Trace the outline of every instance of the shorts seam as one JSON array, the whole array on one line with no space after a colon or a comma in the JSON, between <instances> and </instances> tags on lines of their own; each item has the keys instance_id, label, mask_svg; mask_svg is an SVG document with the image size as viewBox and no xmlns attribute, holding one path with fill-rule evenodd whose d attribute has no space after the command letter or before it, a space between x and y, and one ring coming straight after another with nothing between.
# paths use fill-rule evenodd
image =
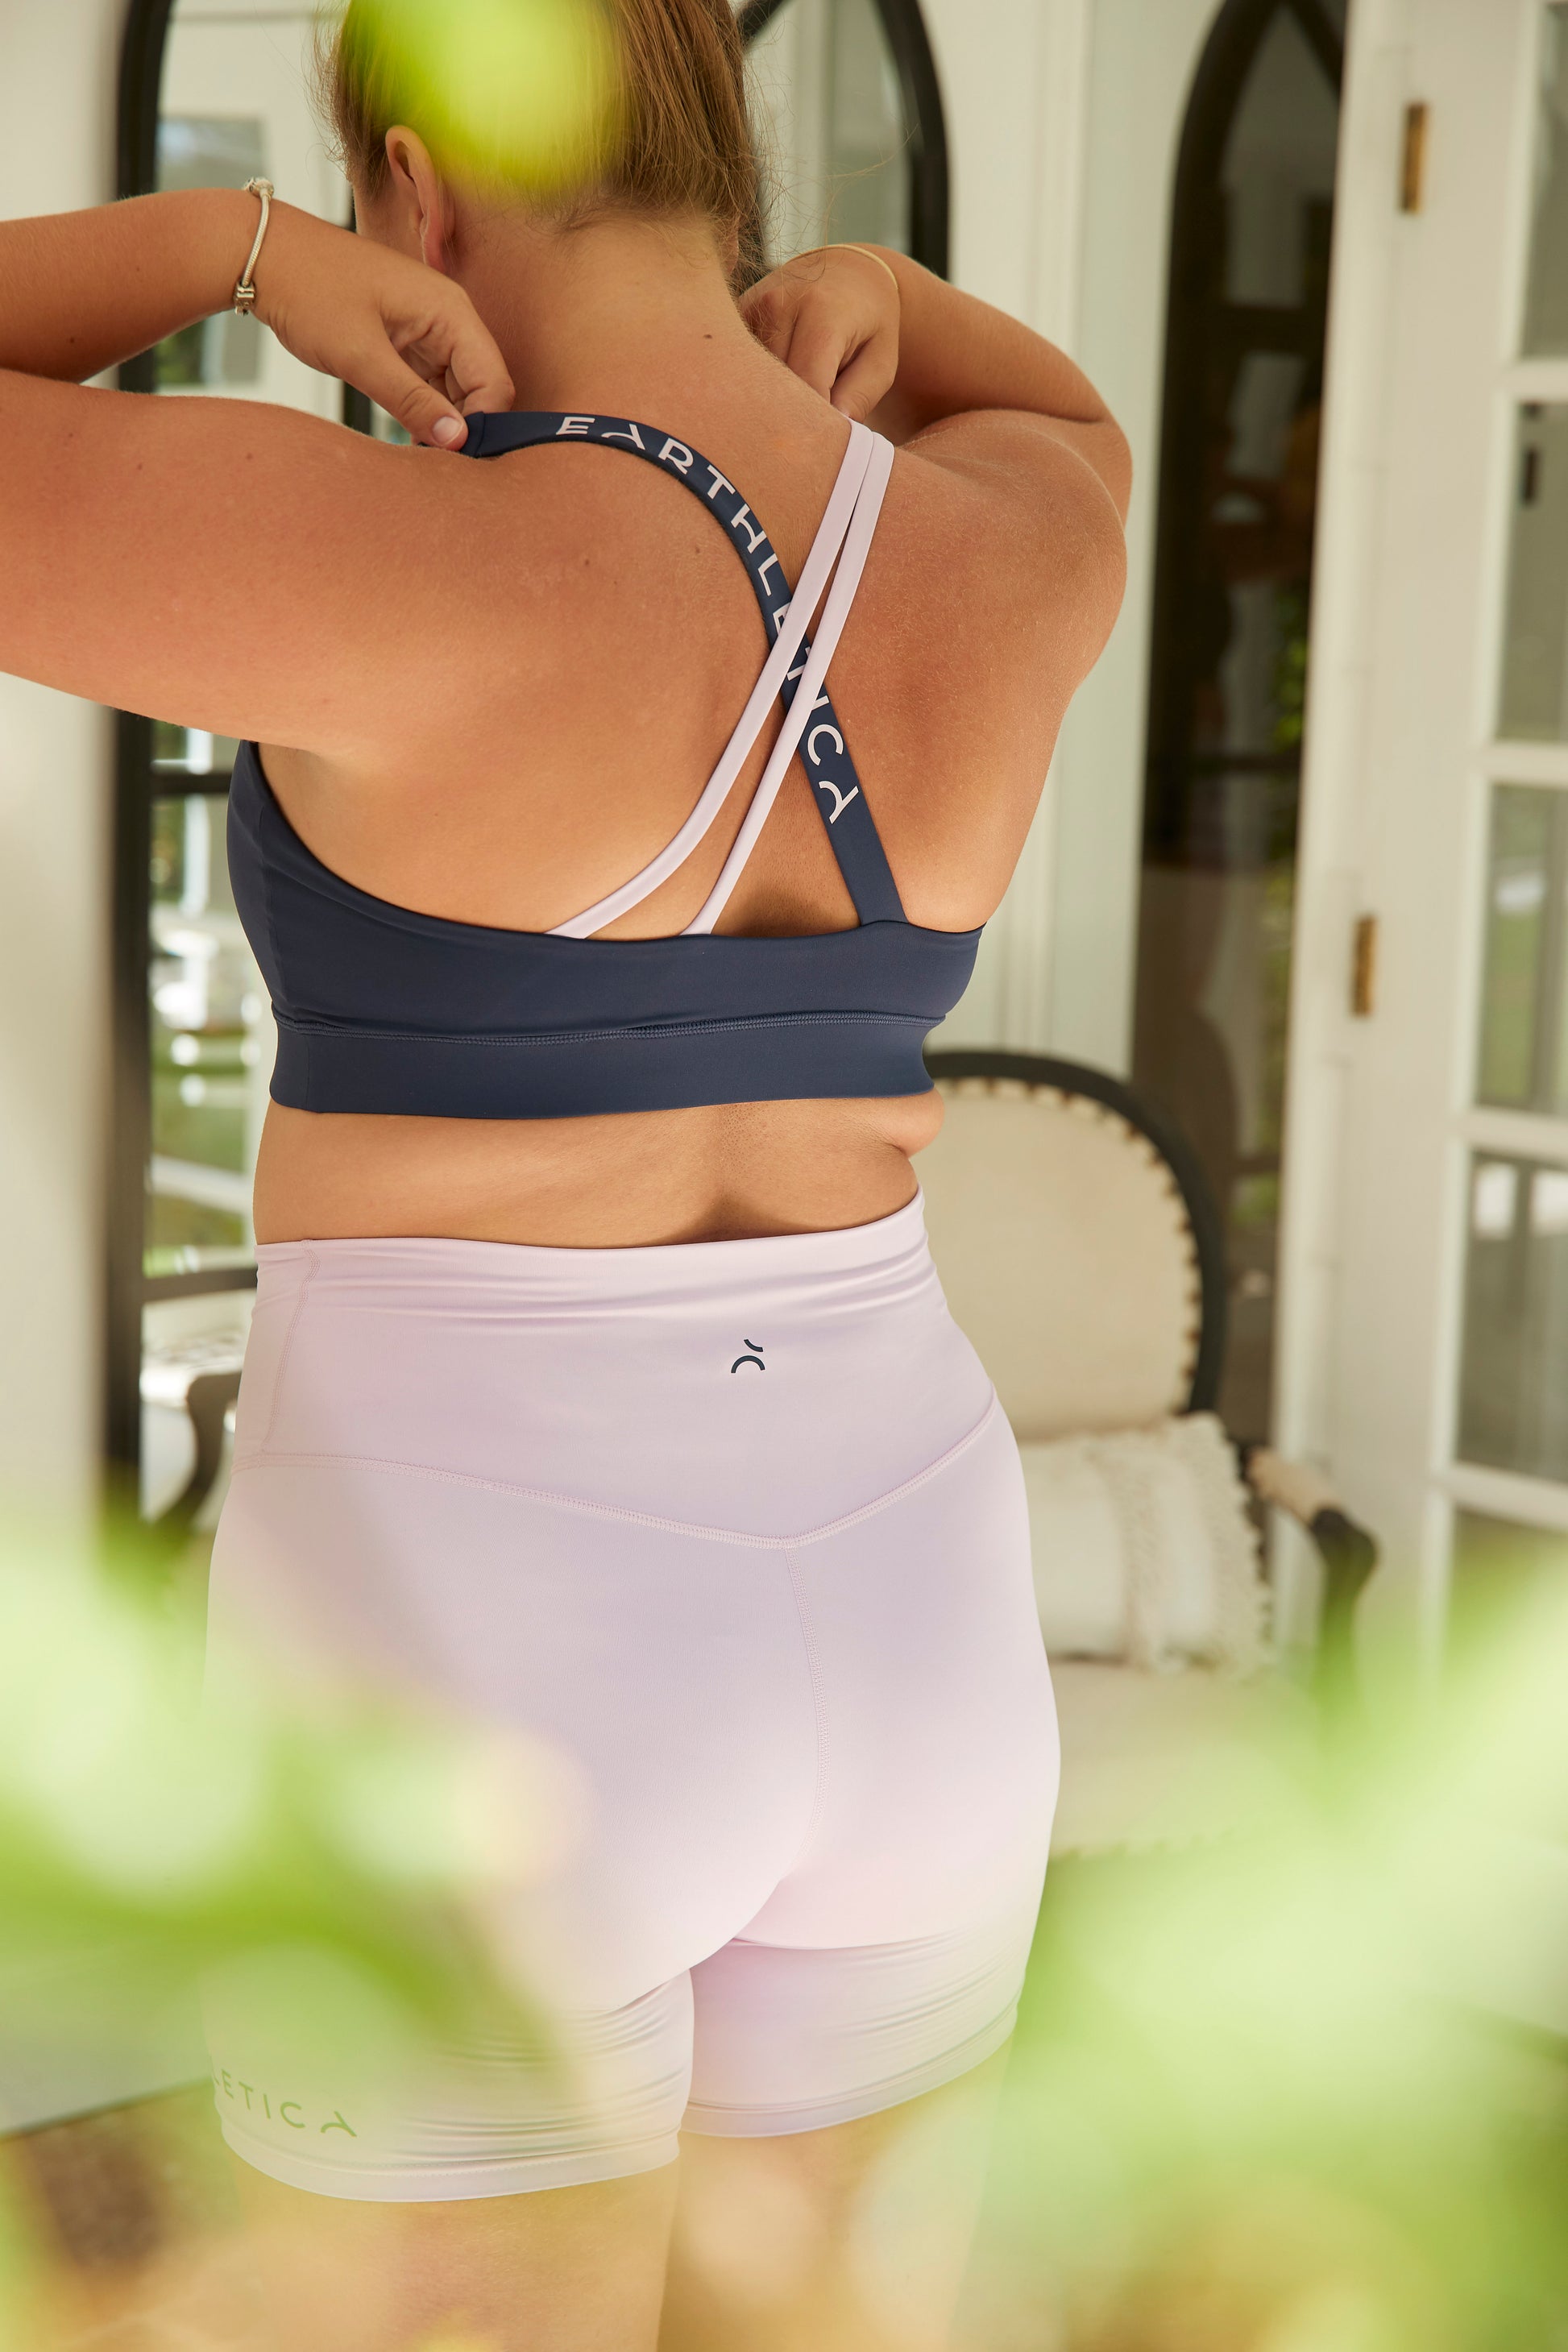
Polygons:
<instances>
[{"instance_id":1,"label":"shorts seam","mask_svg":"<svg viewBox=\"0 0 1568 2352\"><path fill-rule=\"evenodd\" d=\"M836 2097L828 2096L808 2102L759 2106L689 2101L682 2120L681 2130L712 2137L771 2137L825 2128L901 2105L958 2080L983 2064L1008 2042L1016 2028L1019 1996L1015 1995L997 2015L954 2047L895 2077Z\"/></svg>"},{"instance_id":2,"label":"shorts seam","mask_svg":"<svg viewBox=\"0 0 1568 2352\"><path fill-rule=\"evenodd\" d=\"M885 1511L942 1474L979 1441L1001 1410L994 1389L982 1416L967 1433L923 1469L874 1500L818 1527L795 1534L763 1535L695 1523L621 1506L596 1503L555 1491L395 1458L322 1452L274 1452L265 1446L234 1464L233 1477L265 1469L330 1465L388 1471L437 1482L502 1494L568 1512L658 1529L684 1537L772 1551L789 1551L830 1538Z\"/></svg>"},{"instance_id":3,"label":"shorts seam","mask_svg":"<svg viewBox=\"0 0 1568 2352\"><path fill-rule=\"evenodd\" d=\"M805 1600L794 1549L786 1552L786 1567L806 1658L815 1721L816 1778L812 1804L799 1846L779 1880L781 1886L801 1867L812 1847L826 1811L829 1754L829 1736L821 1657L813 1620Z\"/></svg>"},{"instance_id":4,"label":"shorts seam","mask_svg":"<svg viewBox=\"0 0 1568 2352\"><path fill-rule=\"evenodd\" d=\"M527 2154L490 2158L472 2168L435 2158L399 2165L341 2167L317 2161L292 2149L280 2149L260 2136L244 2133L221 2110L216 2120L224 2140L251 2168L308 2193L362 2203L454 2202L501 2195L527 2194L561 2187L574 2187L637 2177L677 2162L679 2152L678 2132L626 2146L581 2151L574 2157Z\"/></svg>"}]
</instances>

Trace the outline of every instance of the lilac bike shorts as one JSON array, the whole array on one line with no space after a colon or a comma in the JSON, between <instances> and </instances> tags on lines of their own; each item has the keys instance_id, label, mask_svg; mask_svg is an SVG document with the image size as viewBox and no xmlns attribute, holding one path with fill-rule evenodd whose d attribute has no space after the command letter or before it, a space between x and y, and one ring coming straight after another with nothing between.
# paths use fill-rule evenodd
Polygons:
<instances>
[{"instance_id":1,"label":"lilac bike shorts","mask_svg":"<svg viewBox=\"0 0 1568 2352\"><path fill-rule=\"evenodd\" d=\"M581 2064L542 2069L523 2044L448 2048L409 2086L373 2102L249 2027L242 1999L210 1999L206 2017L224 2132L241 2157L286 2183L342 2198L415 2200L500 2195L627 2176L675 2159L678 2132L764 2136L829 2126L918 2096L979 2063L1008 2037L1040 1895L1059 1762L1052 1694L1032 1593L1025 1496L1015 1443L979 1360L946 1310L916 1201L877 1223L822 1234L631 1249L576 1250L428 1239L353 1240L266 1246L239 1407L235 1473L215 1548L209 1644L217 1672L262 1637L288 1656L343 1660L474 1724L523 1731L566 1757L584 1803L544 1904L572 1955L558 1981L561 2034Z\"/></svg>"}]
</instances>

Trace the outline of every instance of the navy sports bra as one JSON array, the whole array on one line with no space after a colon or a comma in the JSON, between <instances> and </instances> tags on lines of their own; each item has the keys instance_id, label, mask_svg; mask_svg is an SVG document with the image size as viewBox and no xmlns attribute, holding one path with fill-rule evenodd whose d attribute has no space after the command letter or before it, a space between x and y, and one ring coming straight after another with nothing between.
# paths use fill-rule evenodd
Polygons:
<instances>
[{"instance_id":1,"label":"navy sports bra","mask_svg":"<svg viewBox=\"0 0 1568 2352\"><path fill-rule=\"evenodd\" d=\"M928 1090L922 1041L957 1002L972 973L980 933L929 930L908 921L825 685L826 669L853 601L890 467L890 446L858 425L793 600L769 541L731 483L682 442L631 421L580 415L494 414L471 417L464 453L481 457L569 437L628 450L683 481L727 530L748 569L772 641L766 664L711 780L677 836L641 873L572 920L544 934L472 925L408 910L359 890L320 863L289 824L266 780L254 742L239 747L229 796L228 854L236 905L271 995L279 1042L270 1093L279 1104L317 1112L531 1118L793 1098L903 1096ZM851 930L801 937L718 936L712 930L798 749L860 923ZM673 873L717 817L776 699L785 720L722 873L700 915L679 936L606 940L593 936ZM826 589L815 645L805 629Z\"/></svg>"}]
</instances>

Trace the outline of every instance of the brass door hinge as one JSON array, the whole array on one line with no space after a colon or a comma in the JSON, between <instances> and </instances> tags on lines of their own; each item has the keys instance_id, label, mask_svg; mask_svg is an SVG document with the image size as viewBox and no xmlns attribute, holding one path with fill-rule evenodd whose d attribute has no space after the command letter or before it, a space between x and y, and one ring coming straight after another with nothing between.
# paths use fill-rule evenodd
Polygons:
<instances>
[{"instance_id":1,"label":"brass door hinge","mask_svg":"<svg viewBox=\"0 0 1568 2352\"><path fill-rule=\"evenodd\" d=\"M1399 209L1405 214L1415 214L1422 210L1426 155L1429 110L1426 102L1408 103L1405 110L1399 181Z\"/></svg>"},{"instance_id":2,"label":"brass door hinge","mask_svg":"<svg viewBox=\"0 0 1568 2352\"><path fill-rule=\"evenodd\" d=\"M1353 928L1351 985L1351 1010L1353 1016L1363 1018L1371 1017L1375 1009L1379 919L1375 915L1366 914L1357 918Z\"/></svg>"}]
</instances>

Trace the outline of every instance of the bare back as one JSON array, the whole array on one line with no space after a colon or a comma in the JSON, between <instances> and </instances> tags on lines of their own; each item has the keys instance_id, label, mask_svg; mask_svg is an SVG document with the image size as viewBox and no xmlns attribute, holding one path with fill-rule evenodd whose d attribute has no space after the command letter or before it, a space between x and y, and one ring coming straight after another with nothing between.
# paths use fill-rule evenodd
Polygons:
<instances>
[{"instance_id":1,"label":"bare back","mask_svg":"<svg viewBox=\"0 0 1568 2352\"><path fill-rule=\"evenodd\" d=\"M427 469L452 520L435 558L458 655L437 647L364 770L270 746L265 766L285 813L324 864L374 895L432 915L515 929L545 930L637 871L681 824L761 667L766 646L755 606L726 537L656 475L580 443L470 467L429 452L399 453L391 462ZM752 1104L540 1122L328 1117L271 1107L257 1177L258 1238L415 1233L595 1247L862 1223L902 1205L915 1189L909 1159L935 1135L941 1107L926 1095L893 1099ZM911 920L964 930L994 911L1032 815L1072 676L1072 645L1049 659L1051 551L1038 527L1009 536L974 479L923 455L918 443L897 460L864 581L832 671L833 693ZM625 388L619 408L689 437L742 488L796 577L844 453L844 424L761 352L727 398L690 400L674 417ZM752 936L839 931L856 920L798 758L719 928ZM654 937L679 931L702 902L734 836L777 723L771 723L713 833L681 869L603 937ZM537 614L540 569L551 582L543 618L521 643L520 607Z\"/></svg>"},{"instance_id":2,"label":"bare back","mask_svg":"<svg viewBox=\"0 0 1568 2352\"><path fill-rule=\"evenodd\" d=\"M66 383L196 314L249 203L216 191L25 225L9 244L17 327L3 389L15 446L29 452L0 492L12 565L0 584L0 645L13 671L89 698L259 744L271 791L306 847L342 881L416 913L527 932L548 931L634 876L682 826L764 664L764 627L731 537L670 481L582 440L473 464L434 446L393 448L303 415L230 400L142 400ZM1100 649L1121 598L1126 447L1094 390L1053 346L896 256L765 281L737 309L708 226L614 215L566 236L512 215L488 220L428 268L413 258L434 200L366 243L282 207L272 229L273 329L310 362L396 389L427 434L436 397L377 337L426 338L427 369L489 378L500 406L636 416L699 447L745 496L792 581L801 572L846 448L835 381L836 320L869 304L895 351L869 421L900 448L850 620L831 662L831 693L907 916L927 930L967 932L994 912L1025 842L1065 707ZM270 1108L257 1176L258 1239L414 1234L598 1247L867 1223L906 1202L941 1109L930 1092L540 1118L379 1116ZM845 932L857 919L803 772L793 766L719 928L751 937ZM687 926L727 858L780 721L774 714L713 827L687 863L601 937L667 937Z\"/></svg>"}]
</instances>

